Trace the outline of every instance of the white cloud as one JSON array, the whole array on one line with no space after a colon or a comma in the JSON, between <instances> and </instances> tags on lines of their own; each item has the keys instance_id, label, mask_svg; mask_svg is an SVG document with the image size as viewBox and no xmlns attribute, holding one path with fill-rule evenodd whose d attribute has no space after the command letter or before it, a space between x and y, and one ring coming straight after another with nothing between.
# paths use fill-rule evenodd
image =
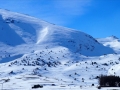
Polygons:
<instances>
[{"instance_id":1,"label":"white cloud","mask_svg":"<svg viewBox=\"0 0 120 90\"><path fill-rule=\"evenodd\" d=\"M73 21L76 17L79 17L87 12L88 8L91 4L92 0L52 0L51 3L51 4L46 5L42 5L44 6L44 10L47 12L43 14L41 13L43 15L43 19L50 22L60 25L66 25Z\"/></svg>"},{"instance_id":2,"label":"white cloud","mask_svg":"<svg viewBox=\"0 0 120 90\"><path fill-rule=\"evenodd\" d=\"M81 15L82 14L87 10L84 8L90 5L92 0L55 0L54 2L56 9L57 9L63 14L77 15Z\"/></svg>"}]
</instances>

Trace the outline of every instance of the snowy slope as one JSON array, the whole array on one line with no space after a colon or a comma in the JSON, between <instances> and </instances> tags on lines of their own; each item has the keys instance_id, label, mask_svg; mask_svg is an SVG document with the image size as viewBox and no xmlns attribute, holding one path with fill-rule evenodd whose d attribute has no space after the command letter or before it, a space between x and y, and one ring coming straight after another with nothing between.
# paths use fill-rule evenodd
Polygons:
<instances>
[{"instance_id":1,"label":"snowy slope","mask_svg":"<svg viewBox=\"0 0 120 90\"><path fill-rule=\"evenodd\" d=\"M107 47L113 48L113 50L117 53L119 53L120 51L120 39L115 36L111 36L109 37L96 39L99 40L97 41L103 44L105 46L109 46Z\"/></svg>"},{"instance_id":2,"label":"snowy slope","mask_svg":"<svg viewBox=\"0 0 120 90\"><path fill-rule=\"evenodd\" d=\"M41 90L50 90L54 89L55 90L99 90L96 88L98 84L97 76L101 75L102 74L106 75L108 74L112 74L116 75L116 73L114 73L116 68L113 69L115 70L110 71L110 68L115 65L120 63L120 58L119 60L120 54L110 54L108 55L101 56L97 57L89 57L81 56L81 59L78 58L79 61L70 61L72 60L53 66L55 65L48 67L50 66L44 65L46 66L31 64L33 65L23 65L25 64L24 62L22 66L18 63L17 62L11 65L11 62L3 64L0 65L0 70L1 82L0 80L1 84L4 80L9 78L10 80L9 82L5 82L4 85L4 89L21 90L25 89L26 90L31 90L31 87L34 85L39 84L44 86L45 87ZM92 86L93 83L96 86ZM108 90L106 89L101 89L104 90ZM76 54L75 58L77 56ZM40 90L42 89L37 89ZM34 57L35 59L35 56ZM16 65L17 64L19 65ZM19 82L21 83L18 83Z\"/></svg>"},{"instance_id":3,"label":"snowy slope","mask_svg":"<svg viewBox=\"0 0 120 90\"><path fill-rule=\"evenodd\" d=\"M119 60L120 60L120 55L119 57L120 51L120 39L115 36L111 36L109 37L96 39L99 40L97 41L103 44L105 46L107 46L113 49L116 53L114 53L118 56L115 56L119 59L115 59L114 57L114 61ZM117 62L117 63L111 66L108 71L108 75L115 75L120 76L120 63ZM110 58L107 59L111 59L112 62L112 59ZM111 62L111 64L112 64L112 63Z\"/></svg>"}]
</instances>

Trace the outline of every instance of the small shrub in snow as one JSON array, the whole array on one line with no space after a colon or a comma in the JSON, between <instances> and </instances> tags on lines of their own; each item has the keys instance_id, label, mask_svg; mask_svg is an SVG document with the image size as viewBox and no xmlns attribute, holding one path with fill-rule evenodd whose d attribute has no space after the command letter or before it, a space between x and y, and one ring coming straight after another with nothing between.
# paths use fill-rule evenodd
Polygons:
<instances>
[{"instance_id":1,"label":"small shrub in snow","mask_svg":"<svg viewBox=\"0 0 120 90\"><path fill-rule=\"evenodd\" d=\"M57 86L54 84L52 84L52 86Z\"/></svg>"},{"instance_id":2,"label":"small shrub in snow","mask_svg":"<svg viewBox=\"0 0 120 90\"><path fill-rule=\"evenodd\" d=\"M77 75L76 71L75 74L76 75Z\"/></svg>"},{"instance_id":3,"label":"small shrub in snow","mask_svg":"<svg viewBox=\"0 0 120 90\"><path fill-rule=\"evenodd\" d=\"M99 79L99 76L96 76L95 79Z\"/></svg>"},{"instance_id":4,"label":"small shrub in snow","mask_svg":"<svg viewBox=\"0 0 120 90\"><path fill-rule=\"evenodd\" d=\"M74 80L77 80L75 77Z\"/></svg>"},{"instance_id":5,"label":"small shrub in snow","mask_svg":"<svg viewBox=\"0 0 120 90\"><path fill-rule=\"evenodd\" d=\"M94 86L94 84L91 85Z\"/></svg>"},{"instance_id":6,"label":"small shrub in snow","mask_svg":"<svg viewBox=\"0 0 120 90\"><path fill-rule=\"evenodd\" d=\"M32 89L37 88L43 88L43 85L41 85L37 84L39 85L34 85L32 88Z\"/></svg>"},{"instance_id":7,"label":"small shrub in snow","mask_svg":"<svg viewBox=\"0 0 120 90\"><path fill-rule=\"evenodd\" d=\"M107 66L109 65L107 63L103 63L105 64L101 64Z\"/></svg>"},{"instance_id":8,"label":"small shrub in snow","mask_svg":"<svg viewBox=\"0 0 120 90\"><path fill-rule=\"evenodd\" d=\"M98 86L98 89L101 89L101 86Z\"/></svg>"},{"instance_id":9,"label":"small shrub in snow","mask_svg":"<svg viewBox=\"0 0 120 90\"><path fill-rule=\"evenodd\" d=\"M9 82L11 80L9 79L5 79L4 82Z\"/></svg>"},{"instance_id":10,"label":"small shrub in snow","mask_svg":"<svg viewBox=\"0 0 120 90\"><path fill-rule=\"evenodd\" d=\"M8 74L14 74L14 72L12 71Z\"/></svg>"}]
</instances>

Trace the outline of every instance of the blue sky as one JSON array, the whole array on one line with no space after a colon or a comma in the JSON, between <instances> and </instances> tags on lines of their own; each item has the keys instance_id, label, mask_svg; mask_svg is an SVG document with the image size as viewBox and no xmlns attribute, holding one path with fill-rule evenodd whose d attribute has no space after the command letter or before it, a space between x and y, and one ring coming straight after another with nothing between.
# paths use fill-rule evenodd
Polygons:
<instances>
[{"instance_id":1,"label":"blue sky","mask_svg":"<svg viewBox=\"0 0 120 90\"><path fill-rule=\"evenodd\" d=\"M42 19L55 24L71 28L75 29L80 30L89 34L96 38L105 37L109 36L114 35L120 38L120 0L0 0L0 8L5 9L11 10L12 11L26 14Z\"/></svg>"}]
</instances>

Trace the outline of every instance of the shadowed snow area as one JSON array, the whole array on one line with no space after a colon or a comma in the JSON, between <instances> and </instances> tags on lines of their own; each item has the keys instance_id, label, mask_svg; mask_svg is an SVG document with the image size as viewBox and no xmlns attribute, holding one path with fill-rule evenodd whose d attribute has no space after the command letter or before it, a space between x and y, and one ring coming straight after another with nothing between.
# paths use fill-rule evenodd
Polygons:
<instances>
[{"instance_id":1,"label":"shadowed snow area","mask_svg":"<svg viewBox=\"0 0 120 90\"><path fill-rule=\"evenodd\" d=\"M25 43L23 39L12 29L11 28L8 23L7 21L6 23L5 19L4 21L1 15L0 16L0 41L11 46L14 46L19 45Z\"/></svg>"}]
</instances>

